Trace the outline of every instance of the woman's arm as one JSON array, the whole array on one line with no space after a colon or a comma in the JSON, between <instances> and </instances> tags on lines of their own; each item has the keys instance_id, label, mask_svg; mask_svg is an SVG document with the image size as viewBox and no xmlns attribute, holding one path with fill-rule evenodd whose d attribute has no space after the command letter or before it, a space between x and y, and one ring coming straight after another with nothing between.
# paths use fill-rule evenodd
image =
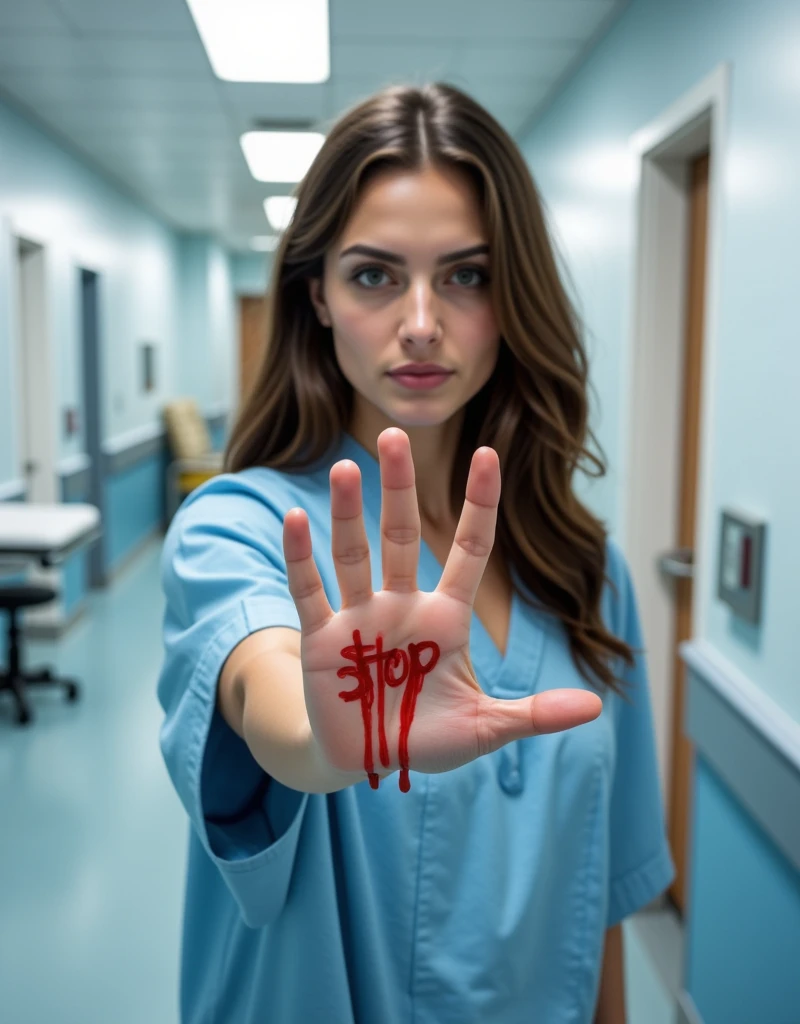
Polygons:
<instances>
[{"instance_id":1,"label":"woman's arm","mask_svg":"<svg viewBox=\"0 0 800 1024\"><path fill-rule=\"evenodd\" d=\"M599 995L593 1024L626 1024L624 969L623 940L622 927L621 923L607 930L602 966Z\"/></svg>"}]
</instances>

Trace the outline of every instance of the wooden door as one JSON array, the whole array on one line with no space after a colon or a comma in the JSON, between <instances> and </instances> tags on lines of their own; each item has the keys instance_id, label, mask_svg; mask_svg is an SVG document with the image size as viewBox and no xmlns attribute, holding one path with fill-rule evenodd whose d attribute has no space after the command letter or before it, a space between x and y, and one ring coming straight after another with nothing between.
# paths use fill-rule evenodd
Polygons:
<instances>
[{"instance_id":1,"label":"wooden door","mask_svg":"<svg viewBox=\"0 0 800 1024\"><path fill-rule=\"evenodd\" d=\"M693 160L690 169L690 188L688 250L688 282L683 375L683 408L680 472L680 502L678 547L694 548L697 496L699 431L701 420L702 365L707 229L709 157L707 153ZM676 867L676 878L668 893L680 912L684 914L686 905L691 782L693 759L692 745L683 732L686 682L686 667L678 653L678 645L692 636L693 579L675 577L676 624L674 652L674 697L671 751L671 780L668 819L669 838Z\"/></svg>"},{"instance_id":2,"label":"wooden door","mask_svg":"<svg viewBox=\"0 0 800 1024\"><path fill-rule=\"evenodd\" d=\"M240 295L240 401L243 401L258 372L266 339L266 320L268 297L263 296L253 297Z\"/></svg>"}]
</instances>

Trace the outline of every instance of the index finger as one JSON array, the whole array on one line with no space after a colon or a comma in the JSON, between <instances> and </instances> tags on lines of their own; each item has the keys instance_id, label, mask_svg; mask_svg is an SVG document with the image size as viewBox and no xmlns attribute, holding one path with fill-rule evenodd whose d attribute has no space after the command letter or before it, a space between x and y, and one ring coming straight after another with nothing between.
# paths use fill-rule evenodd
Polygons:
<instances>
[{"instance_id":1,"label":"index finger","mask_svg":"<svg viewBox=\"0 0 800 1024\"><path fill-rule=\"evenodd\" d=\"M477 449L473 455L465 495L465 499L453 542L436 592L444 593L472 608L476 595L493 547L501 486L499 460L495 450L487 446Z\"/></svg>"}]
</instances>

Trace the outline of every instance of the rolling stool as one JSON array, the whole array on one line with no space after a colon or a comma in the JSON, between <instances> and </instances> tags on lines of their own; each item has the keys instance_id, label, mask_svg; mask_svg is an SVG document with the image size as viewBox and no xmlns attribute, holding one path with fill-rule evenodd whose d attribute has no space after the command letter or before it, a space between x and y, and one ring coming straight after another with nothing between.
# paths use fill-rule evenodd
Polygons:
<instances>
[{"instance_id":1,"label":"rolling stool","mask_svg":"<svg viewBox=\"0 0 800 1024\"><path fill-rule=\"evenodd\" d=\"M0 672L0 691L10 690L17 701L17 724L28 724L33 718L26 696L26 687L30 685L52 685L65 687L67 701L75 701L79 695L78 685L74 681L54 676L49 667L36 672L24 672L21 667L17 615L21 608L47 603L57 597L57 592L49 587L24 583L13 585L0 585L0 608L9 613L7 670Z\"/></svg>"}]
</instances>

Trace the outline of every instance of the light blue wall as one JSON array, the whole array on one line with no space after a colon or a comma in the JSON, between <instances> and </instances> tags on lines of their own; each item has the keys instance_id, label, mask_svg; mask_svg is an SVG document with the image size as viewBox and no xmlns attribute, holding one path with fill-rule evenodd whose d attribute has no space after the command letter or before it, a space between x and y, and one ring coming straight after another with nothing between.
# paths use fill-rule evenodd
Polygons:
<instances>
[{"instance_id":1,"label":"light blue wall","mask_svg":"<svg viewBox=\"0 0 800 1024\"><path fill-rule=\"evenodd\" d=\"M58 432L57 459L85 452L78 275L83 267L99 272L99 316L101 347L101 441L109 451L133 445L143 434L159 432L163 405L173 396L193 395L204 412L214 416L230 409L237 377L235 370L237 321L229 255L212 238L177 233L139 202L81 160L10 104L0 102L0 488L21 479L18 433L15 305L10 269L12 238L22 236L46 248L46 290L50 316L49 340L56 371L54 379ZM163 461L160 454L107 479L107 549L112 570L144 537L160 528L163 517ZM86 583L80 554L66 566L63 576L65 604L69 609L79 602ZM157 343L157 388L152 393L142 391L139 345L143 340ZM81 432L68 438L63 431L64 409L77 406Z\"/></svg>"},{"instance_id":2,"label":"light blue wall","mask_svg":"<svg viewBox=\"0 0 800 1024\"><path fill-rule=\"evenodd\" d=\"M800 493L800 463L792 442L800 432L797 383L800 379L800 348L797 337L797 240L800 235L800 196L798 192L800 83L800 6L793 0L765 0L755 3L720 0L634 0L522 144L546 204L576 288L578 304L589 326L594 383L601 399L593 423L612 470L591 492L592 507L612 524L619 523L622 498L615 471L624 450L620 413L624 398L621 356L628 325L635 225L634 184L626 170L628 139L726 60L733 64L724 188L716 373L711 409L713 442L710 465L712 516L704 542L706 551L716 552L719 509L738 504L763 512L769 524L763 627L754 631L739 626L727 606L713 598L701 610L708 640L795 719L800 720L796 581L800 578L800 536L796 530Z\"/></svg>"},{"instance_id":3,"label":"light blue wall","mask_svg":"<svg viewBox=\"0 0 800 1024\"><path fill-rule=\"evenodd\" d=\"M628 439L622 436L623 371L631 297L635 234L635 178L631 173L628 140L725 61L732 65L727 148L723 170L722 246L717 314L716 363L712 402L711 520L703 525L705 550L716 553L719 510L736 504L762 513L769 523L762 627L744 628L712 594L701 609L705 640L771 698L791 722L800 720L797 581L800 577L800 536L795 528L800 504L800 462L794 441L800 431L800 359L796 307L800 198L796 178L800 160L800 6L792 0L762 0L758 3L723 0L634 0L521 143L546 205L556 241L573 283L567 283L588 328L588 345L599 403L591 420L611 466L608 476L581 489L596 512L617 528L624 498L616 472ZM800 945L800 876L734 796L699 757L694 778L694 821L690 853L693 887L688 906L686 985L706 1024L795 1023L800 1017L796 948Z\"/></svg>"},{"instance_id":4,"label":"light blue wall","mask_svg":"<svg viewBox=\"0 0 800 1024\"><path fill-rule=\"evenodd\" d=\"M234 290L229 256L207 235L183 235L179 243L179 291L182 316L175 338L176 363L179 368L177 386L181 393L195 397L203 410L229 409L234 401L234 388L238 382L236 364L238 337Z\"/></svg>"},{"instance_id":5,"label":"light blue wall","mask_svg":"<svg viewBox=\"0 0 800 1024\"><path fill-rule=\"evenodd\" d=\"M748 1024L761 1021L773 1024L795 1024L800 1018L800 971L798 967L800 944L800 875L765 833L742 808L730 790L702 757L696 759L693 823L694 842L692 886L689 895L693 926L689 929L686 963L686 986L706 1024Z\"/></svg>"},{"instance_id":6,"label":"light blue wall","mask_svg":"<svg viewBox=\"0 0 800 1024\"><path fill-rule=\"evenodd\" d=\"M44 245L48 253L48 296L50 300L51 346L57 369L55 379L59 429L63 420L62 410L71 405L81 406L78 267L100 271L100 331L103 342L102 435L105 441L157 419L164 396L171 394L174 385L173 344L177 323L176 280L178 249L175 233L7 106L0 104L0 213L12 231ZM0 308L11 313L0 318L0 380L14 381L13 299L5 266L0 282ZM15 395L0 405L0 480L18 476ZM160 389L147 395L138 388L137 344L144 340L155 341L162 349ZM59 458L85 450L83 432L69 439L59 434Z\"/></svg>"},{"instance_id":7,"label":"light blue wall","mask_svg":"<svg viewBox=\"0 0 800 1024\"><path fill-rule=\"evenodd\" d=\"M231 258L231 269L234 292L238 295L261 296L267 291L268 277L273 261L273 253L234 253Z\"/></svg>"}]
</instances>

